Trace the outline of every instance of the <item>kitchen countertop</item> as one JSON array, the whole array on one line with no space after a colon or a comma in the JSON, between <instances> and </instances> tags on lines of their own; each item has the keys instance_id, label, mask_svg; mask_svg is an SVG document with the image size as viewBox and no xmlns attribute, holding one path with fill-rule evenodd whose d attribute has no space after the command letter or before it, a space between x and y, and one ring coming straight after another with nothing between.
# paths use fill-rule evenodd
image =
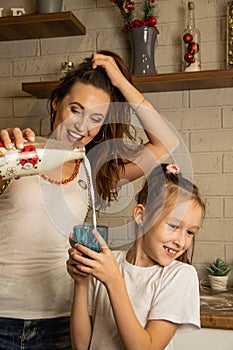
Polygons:
<instances>
[{"instance_id":1,"label":"kitchen countertop","mask_svg":"<svg viewBox=\"0 0 233 350\"><path fill-rule=\"evenodd\" d=\"M229 329L233 330L233 287L229 288L226 292L216 292L207 286L201 286L200 289L201 318L201 326L206 328L210 328Z\"/></svg>"}]
</instances>

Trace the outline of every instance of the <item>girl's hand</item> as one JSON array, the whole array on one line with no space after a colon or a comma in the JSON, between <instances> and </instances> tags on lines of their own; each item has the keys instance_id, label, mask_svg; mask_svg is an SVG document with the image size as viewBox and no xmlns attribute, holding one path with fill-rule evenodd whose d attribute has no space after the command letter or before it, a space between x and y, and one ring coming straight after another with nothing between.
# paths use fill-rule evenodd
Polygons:
<instances>
[{"instance_id":1,"label":"girl's hand","mask_svg":"<svg viewBox=\"0 0 233 350\"><path fill-rule=\"evenodd\" d=\"M68 251L69 255L69 257L66 263L68 272L77 284L81 285L82 284L87 284L89 279L89 275L88 274L83 272L80 270L80 266L83 265L77 259L78 256L82 256L82 254L75 245L74 247L69 249Z\"/></svg>"},{"instance_id":2,"label":"girl's hand","mask_svg":"<svg viewBox=\"0 0 233 350\"><path fill-rule=\"evenodd\" d=\"M114 58L113 57L97 53L93 53L93 62L92 66L94 69L99 66L103 67L106 71L111 82L114 86L119 87L119 86L123 80L124 82L124 83L128 81L121 72Z\"/></svg>"},{"instance_id":3,"label":"girl's hand","mask_svg":"<svg viewBox=\"0 0 233 350\"><path fill-rule=\"evenodd\" d=\"M35 142L35 133L29 128L22 130L20 128L16 127L15 128L11 128L5 129L0 130L0 138L4 145L6 149L12 149L14 145L17 149L21 149L24 147L24 143L25 139L31 142Z\"/></svg>"},{"instance_id":4,"label":"girl's hand","mask_svg":"<svg viewBox=\"0 0 233 350\"><path fill-rule=\"evenodd\" d=\"M93 276L103 283L107 287L114 284L118 276L122 277L121 276L118 264L112 252L108 247L106 243L98 231L94 230L93 229L93 233L99 243L101 248L101 252L99 253L93 251L84 246L77 244L75 246L77 250L78 254L74 256L73 252L73 257L77 263L76 268L79 272L79 273L91 275ZM89 256L87 258L82 255Z\"/></svg>"}]
</instances>

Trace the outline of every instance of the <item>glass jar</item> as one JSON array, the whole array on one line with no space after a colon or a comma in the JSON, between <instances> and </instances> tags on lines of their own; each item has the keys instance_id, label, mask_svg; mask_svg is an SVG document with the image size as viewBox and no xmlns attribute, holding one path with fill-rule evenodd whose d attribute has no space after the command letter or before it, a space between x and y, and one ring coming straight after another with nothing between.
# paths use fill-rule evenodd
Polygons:
<instances>
[{"instance_id":1,"label":"glass jar","mask_svg":"<svg viewBox=\"0 0 233 350\"><path fill-rule=\"evenodd\" d=\"M73 62L69 61L67 62L63 62L61 63L60 74L60 79L66 78L65 77L69 72L73 70L74 66Z\"/></svg>"},{"instance_id":2,"label":"glass jar","mask_svg":"<svg viewBox=\"0 0 233 350\"><path fill-rule=\"evenodd\" d=\"M230 0L228 1L227 10L227 51L226 60L227 68L233 68L233 0Z\"/></svg>"}]
</instances>

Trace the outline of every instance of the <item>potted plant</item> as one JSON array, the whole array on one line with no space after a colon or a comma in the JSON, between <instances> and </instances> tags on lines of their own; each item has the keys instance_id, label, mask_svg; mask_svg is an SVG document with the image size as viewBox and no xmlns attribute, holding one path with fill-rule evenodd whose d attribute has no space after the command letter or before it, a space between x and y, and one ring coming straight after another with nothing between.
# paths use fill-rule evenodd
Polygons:
<instances>
[{"instance_id":1,"label":"potted plant","mask_svg":"<svg viewBox=\"0 0 233 350\"><path fill-rule=\"evenodd\" d=\"M217 258L214 262L205 268L209 276L210 286L213 290L215 290L226 291L228 283L229 273L231 271L231 267L225 262L221 259Z\"/></svg>"}]
</instances>

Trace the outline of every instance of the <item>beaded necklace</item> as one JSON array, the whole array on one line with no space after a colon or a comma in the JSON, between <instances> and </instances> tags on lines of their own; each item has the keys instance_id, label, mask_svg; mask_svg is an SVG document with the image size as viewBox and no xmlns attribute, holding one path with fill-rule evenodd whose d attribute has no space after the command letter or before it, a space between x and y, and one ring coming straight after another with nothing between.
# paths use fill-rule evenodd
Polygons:
<instances>
[{"instance_id":1,"label":"beaded necklace","mask_svg":"<svg viewBox=\"0 0 233 350\"><path fill-rule=\"evenodd\" d=\"M64 180L59 181L51 178L44 174L42 174L40 175L42 179L52 184L59 185L64 185L74 180L77 176L78 175L81 162L82 161L78 160L77 159L74 171L70 177Z\"/></svg>"},{"instance_id":2,"label":"beaded necklace","mask_svg":"<svg viewBox=\"0 0 233 350\"><path fill-rule=\"evenodd\" d=\"M11 183L12 181L12 179L8 179L5 183L4 181L0 189L0 195L4 193L7 189Z\"/></svg>"}]
</instances>

